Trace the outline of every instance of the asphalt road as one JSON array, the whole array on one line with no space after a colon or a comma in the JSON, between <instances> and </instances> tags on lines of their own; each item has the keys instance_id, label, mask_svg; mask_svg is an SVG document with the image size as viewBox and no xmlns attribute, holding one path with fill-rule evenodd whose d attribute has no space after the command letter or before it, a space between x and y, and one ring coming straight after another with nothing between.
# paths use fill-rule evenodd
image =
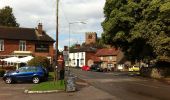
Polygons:
<instances>
[{"instance_id":1,"label":"asphalt road","mask_svg":"<svg viewBox=\"0 0 170 100\"><path fill-rule=\"evenodd\" d=\"M77 91L73 92L67 92L69 93L64 92L54 93L36 94L25 94L24 91L25 89L29 89L34 84L30 83L21 83L9 84L5 84L1 77L0 78L0 100L118 100L115 97L92 86L82 80L78 79L77 78L76 83Z\"/></svg>"},{"instance_id":2,"label":"asphalt road","mask_svg":"<svg viewBox=\"0 0 170 100\"><path fill-rule=\"evenodd\" d=\"M108 93L117 98L117 100L170 100L170 85L157 81L158 80L143 78L138 76L132 75L126 72L121 73L121 72L104 73L100 72L83 71L79 69L71 69L72 73L78 77L84 80L93 86L103 91Z\"/></svg>"}]
</instances>

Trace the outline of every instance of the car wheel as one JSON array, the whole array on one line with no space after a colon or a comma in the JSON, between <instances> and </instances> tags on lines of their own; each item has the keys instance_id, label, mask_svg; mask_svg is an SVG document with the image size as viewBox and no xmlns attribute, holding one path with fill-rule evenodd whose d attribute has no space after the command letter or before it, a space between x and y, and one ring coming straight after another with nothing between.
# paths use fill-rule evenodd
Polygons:
<instances>
[{"instance_id":1,"label":"car wheel","mask_svg":"<svg viewBox=\"0 0 170 100\"><path fill-rule=\"evenodd\" d=\"M40 81L39 77L35 76L37 77L33 77L32 81L34 84L38 84Z\"/></svg>"},{"instance_id":2,"label":"car wheel","mask_svg":"<svg viewBox=\"0 0 170 100\"><path fill-rule=\"evenodd\" d=\"M11 77L7 77L5 80L6 85L7 84L11 84L12 82L12 78Z\"/></svg>"}]
</instances>

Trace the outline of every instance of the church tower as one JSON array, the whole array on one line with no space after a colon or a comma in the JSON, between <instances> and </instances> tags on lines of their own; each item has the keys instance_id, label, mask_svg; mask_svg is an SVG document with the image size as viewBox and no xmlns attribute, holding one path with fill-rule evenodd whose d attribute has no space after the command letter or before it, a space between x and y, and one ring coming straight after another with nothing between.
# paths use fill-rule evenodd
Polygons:
<instances>
[{"instance_id":1,"label":"church tower","mask_svg":"<svg viewBox=\"0 0 170 100\"><path fill-rule=\"evenodd\" d=\"M86 40L85 44L89 44L96 43L97 39L97 33L95 32L86 32Z\"/></svg>"}]
</instances>

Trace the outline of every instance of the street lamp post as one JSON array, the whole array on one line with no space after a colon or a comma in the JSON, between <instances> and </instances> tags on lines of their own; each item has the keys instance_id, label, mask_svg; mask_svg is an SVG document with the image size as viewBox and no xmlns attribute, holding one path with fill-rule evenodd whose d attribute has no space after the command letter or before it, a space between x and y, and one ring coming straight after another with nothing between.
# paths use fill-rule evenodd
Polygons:
<instances>
[{"instance_id":1,"label":"street lamp post","mask_svg":"<svg viewBox=\"0 0 170 100\"><path fill-rule=\"evenodd\" d=\"M68 68L69 75L70 73L70 69L69 68L71 65L71 60L69 54L70 56L70 41L71 29L71 25L74 24L78 23L85 24L87 23L81 21L77 21L75 22L69 22L69 43L68 52L69 50L68 59L69 66L68 64L69 67Z\"/></svg>"},{"instance_id":2,"label":"street lamp post","mask_svg":"<svg viewBox=\"0 0 170 100\"><path fill-rule=\"evenodd\" d=\"M71 28L71 24L79 23L83 24L87 24L86 23L81 21L79 22L69 22L69 48L70 46L70 40Z\"/></svg>"}]
</instances>

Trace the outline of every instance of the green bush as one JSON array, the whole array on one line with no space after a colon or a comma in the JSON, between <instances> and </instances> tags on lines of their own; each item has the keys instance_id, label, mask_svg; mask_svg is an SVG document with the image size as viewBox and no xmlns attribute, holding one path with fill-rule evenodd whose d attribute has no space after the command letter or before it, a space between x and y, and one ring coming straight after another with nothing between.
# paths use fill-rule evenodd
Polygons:
<instances>
[{"instance_id":1,"label":"green bush","mask_svg":"<svg viewBox=\"0 0 170 100\"><path fill-rule=\"evenodd\" d=\"M0 77L1 77L5 74L5 70L1 69L0 70Z\"/></svg>"},{"instance_id":2,"label":"green bush","mask_svg":"<svg viewBox=\"0 0 170 100\"><path fill-rule=\"evenodd\" d=\"M41 66L46 68L50 67L50 62L48 58L40 56L36 56L38 57L35 57L28 62L28 65L31 66Z\"/></svg>"}]
</instances>

